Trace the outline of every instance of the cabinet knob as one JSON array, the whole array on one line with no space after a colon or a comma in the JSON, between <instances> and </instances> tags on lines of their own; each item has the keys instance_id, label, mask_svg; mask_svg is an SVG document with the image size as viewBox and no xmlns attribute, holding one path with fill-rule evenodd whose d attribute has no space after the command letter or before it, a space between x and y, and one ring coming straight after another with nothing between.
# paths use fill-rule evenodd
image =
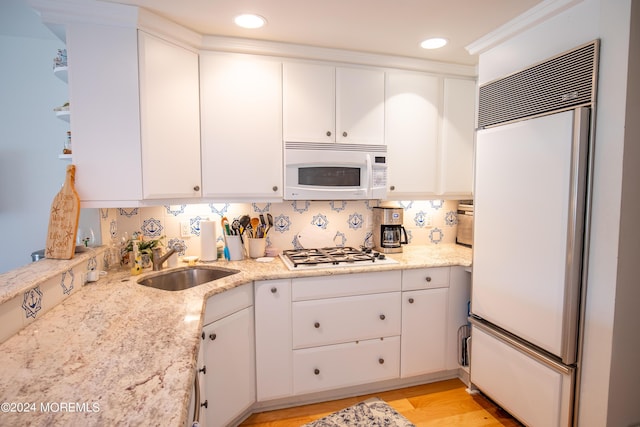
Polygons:
<instances>
[{"instance_id":1,"label":"cabinet knob","mask_svg":"<svg viewBox=\"0 0 640 427\"><path fill-rule=\"evenodd\" d=\"M314 373L315 375L319 375L320 374L320 370L316 368L315 370L314 368Z\"/></svg>"},{"instance_id":2,"label":"cabinet knob","mask_svg":"<svg viewBox=\"0 0 640 427\"><path fill-rule=\"evenodd\" d=\"M214 333L211 333L209 336L210 340L215 340L217 337L218 336Z\"/></svg>"},{"instance_id":3,"label":"cabinet knob","mask_svg":"<svg viewBox=\"0 0 640 427\"><path fill-rule=\"evenodd\" d=\"M348 135L349 134L345 131L343 131L342 135L343 137L347 137Z\"/></svg>"},{"instance_id":4,"label":"cabinet knob","mask_svg":"<svg viewBox=\"0 0 640 427\"><path fill-rule=\"evenodd\" d=\"M331 131L327 131L326 134L327 137L329 137L333 134L332 133Z\"/></svg>"},{"instance_id":5,"label":"cabinet knob","mask_svg":"<svg viewBox=\"0 0 640 427\"><path fill-rule=\"evenodd\" d=\"M278 190L278 186L273 186L272 189L272 191L277 192Z\"/></svg>"},{"instance_id":6,"label":"cabinet knob","mask_svg":"<svg viewBox=\"0 0 640 427\"><path fill-rule=\"evenodd\" d=\"M315 328L319 328L320 327L320 323L319 322L315 322L314 325Z\"/></svg>"},{"instance_id":7,"label":"cabinet knob","mask_svg":"<svg viewBox=\"0 0 640 427\"><path fill-rule=\"evenodd\" d=\"M408 301L411 305L412 304L414 303L414 298L409 298Z\"/></svg>"},{"instance_id":8,"label":"cabinet knob","mask_svg":"<svg viewBox=\"0 0 640 427\"><path fill-rule=\"evenodd\" d=\"M384 360L383 358L379 358L378 362L380 363L378 364L384 364Z\"/></svg>"},{"instance_id":9,"label":"cabinet knob","mask_svg":"<svg viewBox=\"0 0 640 427\"><path fill-rule=\"evenodd\" d=\"M390 191L394 191L395 190L395 186L393 185L390 186Z\"/></svg>"},{"instance_id":10,"label":"cabinet knob","mask_svg":"<svg viewBox=\"0 0 640 427\"><path fill-rule=\"evenodd\" d=\"M202 340L206 339L205 338L205 335L204 330L201 335Z\"/></svg>"},{"instance_id":11,"label":"cabinet knob","mask_svg":"<svg viewBox=\"0 0 640 427\"><path fill-rule=\"evenodd\" d=\"M200 405L201 407L208 408L208 400L204 400L206 401Z\"/></svg>"},{"instance_id":12,"label":"cabinet knob","mask_svg":"<svg viewBox=\"0 0 640 427\"><path fill-rule=\"evenodd\" d=\"M206 374L206 366L207 365L203 366L204 367L198 370L198 371L204 374Z\"/></svg>"},{"instance_id":13,"label":"cabinet knob","mask_svg":"<svg viewBox=\"0 0 640 427\"><path fill-rule=\"evenodd\" d=\"M271 293L275 293L273 294L277 293L277 288L275 287L273 287L270 289Z\"/></svg>"},{"instance_id":14,"label":"cabinet knob","mask_svg":"<svg viewBox=\"0 0 640 427\"><path fill-rule=\"evenodd\" d=\"M427 282L431 282L432 278L429 276L427 276L426 279Z\"/></svg>"},{"instance_id":15,"label":"cabinet knob","mask_svg":"<svg viewBox=\"0 0 640 427\"><path fill-rule=\"evenodd\" d=\"M196 191L200 191L200 187L201 186L197 185L193 187L193 190Z\"/></svg>"},{"instance_id":16,"label":"cabinet knob","mask_svg":"<svg viewBox=\"0 0 640 427\"><path fill-rule=\"evenodd\" d=\"M382 314L378 317L382 320L385 320L386 316L383 314Z\"/></svg>"}]
</instances>

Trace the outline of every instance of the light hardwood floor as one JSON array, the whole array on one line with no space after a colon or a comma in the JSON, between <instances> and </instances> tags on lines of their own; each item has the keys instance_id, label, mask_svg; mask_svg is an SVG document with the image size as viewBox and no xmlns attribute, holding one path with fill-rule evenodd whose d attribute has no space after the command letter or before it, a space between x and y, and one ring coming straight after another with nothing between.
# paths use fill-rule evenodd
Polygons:
<instances>
[{"instance_id":1,"label":"light hardwood floor","mask_svg":"<svg viewBox=\"0 0 640 427\"><path fill-rule=\"evenodd\" d=\"M374 396L382 399L417 426L454 426L459 427L522 426L507 413L480 394L472 395L466 392L466 387L458 378L434 383L356 397L254 414L244 421L240 426L265 427L297 427Z\"/></svg>"}]
</instances>

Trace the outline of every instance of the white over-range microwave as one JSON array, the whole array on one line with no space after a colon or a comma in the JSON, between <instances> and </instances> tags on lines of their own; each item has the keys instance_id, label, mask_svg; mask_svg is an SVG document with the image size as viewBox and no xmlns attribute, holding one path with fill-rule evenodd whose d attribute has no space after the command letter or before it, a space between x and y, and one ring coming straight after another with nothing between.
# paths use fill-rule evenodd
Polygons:
<instances>
[{"instance_id":1,"label":"white over-range microwave","mask_svg":"<svg viewBox=\"0 0 640 427\"><path fill-rule=\"evenodd\" d=\"M347 144L337 143L310 143L286 142L284 158L285 168L284 178L285 200L339 200L382 199L386 197L387 181L386 145Z\"/></svg>"}]
</instances>

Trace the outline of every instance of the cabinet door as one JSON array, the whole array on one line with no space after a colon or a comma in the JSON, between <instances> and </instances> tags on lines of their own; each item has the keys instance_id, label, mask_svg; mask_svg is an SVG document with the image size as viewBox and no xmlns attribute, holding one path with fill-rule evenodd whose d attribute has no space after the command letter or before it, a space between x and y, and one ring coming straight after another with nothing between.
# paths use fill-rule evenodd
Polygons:
<instances>
[{"instance_id":1,"label":"cabinet door","mask_svg":"<svg viewBox=\"0 0 640 427\"><path fill-rule=\"evenodd\" d=\"M145 199L161 199L199 197L201 181L200 170L200 134L198 53L186 49L143 32L139 32L140 115L142 156L143 194Z\"/></svg>"},{"instance_id":2,"label":"cabinet door","mask_svg":"<svg viewBox=\"0 0 640 427\"><path fill-rule=\"evenodd\" d=\"M284 140L294 142L335 142L335 67L326 65L306 63L283 63L283 118Z\"/></svg>"},{"instance_id":3,"label":"cabinet door","mask_svg":"<svg viewBox=\"0 0 640 427\"><path fill-rule=\"evenodd\" d=\"M135 29L100 25L73 23L66 26L67 44L69 55L69 87L70 103L73 107L73 119L70 124L73 142L73 162L76 166L76 188L84 207L136 206L142 197L142 177L140 169L141 160L140 143L137 33Z\"/></svg>"},{"instance_id":4,"label":"cabinet door","mask_svg":"<svg viewBox=\"0 0 640 427\"><path fill-rule=\"evenodd\" d=\"M201 56L201 74L202 178L203 196L226 201L278 200L282 198L282 64L278 61L259 58L247 55L203 52Z\"/></svg>"},{"instance_id":5,"label":"cabinet door","mask_svg":"<svg viewBox=\"0 0 640 427\"><path fill-rule=\"evenodd\" d=\"M291 292L291 280L273 280L271 281L259 281L255 283L256 350L256 376L257 400L262 401L289 396L293 393L292 372Z\"/></svg>"},{"instance_id":6,"label":"cabinet door","mask_svg":"<svg viewBox=\"0 0 640 427\"><path fill-rule=\"evenodd\" d=\"M336 68L336 142L371 144L384 144L384 123L385 79L384 72L379 70L352 68Z\"/></svg>"},{"instance_id":7,"label":"cabinet door","mask_svg":"<svg viewBox=\"0 0 640 427\"><path fill-rule=\"evenodd\" d=\"M402 324L401 347L401 377L404 378L444 370L445 366L447 319L448 288L432 289L406 292L402 292Z\"/></svg>"},{"instance_id":8,"label":"cabinet door","mask_svg":"<svg viewBox=\"0 0 640 427\"><path fill-rule=\"evenodd\" d=\"M438 163L438 141L439 103L440 87L438 78L418 73L400 72L388 72L386 76L385 127L388 162L388 180L389 186L388 199L405 200L409 197L433 195L437 193Z\"/></svg>"},{"instance_id":9,"label":"cabinet door","mask_svg":"<svg viewBox=\"0 0 640 427\"><path fill-rule=\"evenodd\" d=\"M476 81L450 78L445 78L444 83L444 98L440 158L441 167L440 171L440 195L468 197L472 195L473 185L473 158L474 146Z\"/></svg>"},{"instance_id":10,"label":"cabinet door","mask_svg":"<svg viewBox=\"0 0 640 427\"><path fill-rule=\"evenodd\" d=\"M205 389L208 406L204 411L206 411L207 426L226 426L255 402L254 316L253 307L249 307L204 327L205 340L204 357L207 368Z\"/></svg>"}]
</instances>

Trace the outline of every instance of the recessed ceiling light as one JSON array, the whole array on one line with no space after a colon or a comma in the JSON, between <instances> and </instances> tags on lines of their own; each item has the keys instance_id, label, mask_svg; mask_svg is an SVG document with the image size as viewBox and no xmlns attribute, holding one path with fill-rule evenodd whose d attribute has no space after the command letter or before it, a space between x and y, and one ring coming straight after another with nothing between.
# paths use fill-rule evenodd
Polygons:
<instances>
[{"instance_id":1,"label":"recessed ceiling light","mask_svg":"<svg viewBox=\"0 0 640 427\"><path fill-rule=\"evenodd\" d=\"M253 14L243 14L235 17L234 21L236 25L241 26L239 27L250 29L254 29L259 28L265 25L266 21L263 17Z\"/></svg>"},{"instance_id":2,"label":"recessed ceiling light","mask_svg":"<svg viewBox=\"0 0 640 427\"><path fill-rule=\"evenodd\" d=\"M431 38L423 41L420 45L422 48L427 49L437 49L442 47L446 45L448 41L444 38Z\"/></svg>"}]
</instances>

